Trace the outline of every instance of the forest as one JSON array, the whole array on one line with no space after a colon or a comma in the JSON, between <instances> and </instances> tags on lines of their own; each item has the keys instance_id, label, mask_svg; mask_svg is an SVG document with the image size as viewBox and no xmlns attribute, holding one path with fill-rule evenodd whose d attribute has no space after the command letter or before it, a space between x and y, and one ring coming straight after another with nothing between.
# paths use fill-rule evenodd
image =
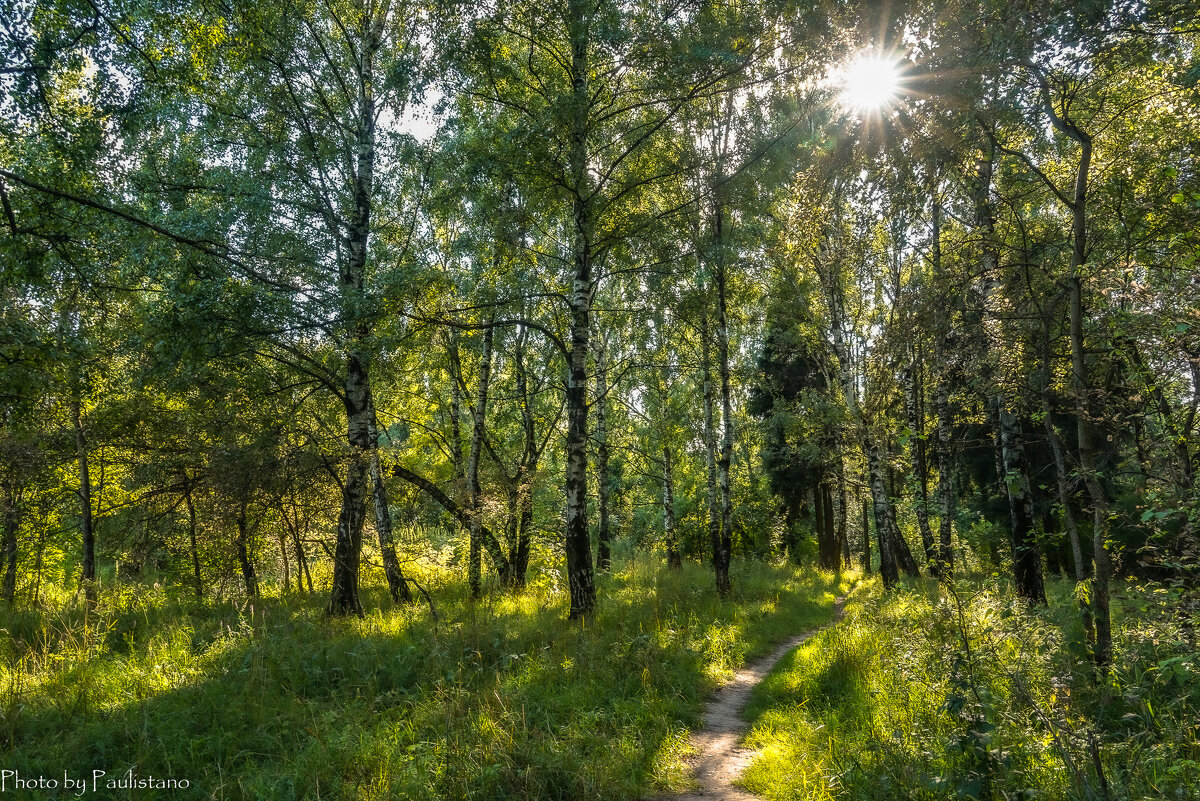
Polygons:
<instances>
[{"instance_id":1,"label":"forest","mask_svg":"<svg viewBox=\"0 0 1200 801\"><path fill-rule=\"evenodd\" d=\"M1200 799L1200 8L1185 0L153 0L0 0L0 792L17 798L262 799L917 799L978 801ZM727 732L713 706L733 696Z\"/></svg>"}]
</instances>

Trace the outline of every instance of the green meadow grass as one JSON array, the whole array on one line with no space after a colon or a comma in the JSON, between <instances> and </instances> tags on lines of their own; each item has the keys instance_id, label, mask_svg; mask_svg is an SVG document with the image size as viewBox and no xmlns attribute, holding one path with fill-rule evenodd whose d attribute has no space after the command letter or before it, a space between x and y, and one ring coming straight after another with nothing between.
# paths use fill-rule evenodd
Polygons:
<instances>
[{"instance_id":1,"label":"green meadow grass","mask_svg":"<svg viewBox=\"0 0 1200 801\"><path fill-rule=\"evenodd\" d=\"M566 598L547 582L513 598L496 594L472 604L460 582L430 580L437 621L424 603L393 609L380 588L367 591L365 619L331 620L322 617L323 597L264 598L254 603L198 603L160 590L121 584L106 591L96 612L68 602L58 612L14 611L0 622L0 767L28 777L90 777L97 768L118 779L125 775L188 780L187 790L104 790L88 797L200 799L630 799L685 788L688 727L698 726L704 697L739 665L769 650L774 642L831 618L834 597L850 585L854 574L833 575L757 562L734 565L735 597L724 603L715 597L710 572L694 564L673 572L641 557L600 580L600 611L587 625L566 622ZM43 790L11 797L47 798Z\"/></svg>"},{"instance_id":2,"label":"green meadow grass","mask_svg":"<svg viewBox=\"0 0 1200 801\"><path fill-rule=\"evenodd\" d=\"M1087 659L1070 583L1050 583L1051 608L1029 611L1012 596L1007 584L990 577L959 581L951 593L922 581L883 596L875 585L868 599L856 605L842 624L819 634L785 658L756 690L746 715L753 723L746 745L763 751L742 776L742 786L769 799L1044 799L1196 799L1200 795L1200 658L1156 588L1122 586L1116 594L1114 625L1117 666L1099 675Z\"/></svg>"}]
</instances>

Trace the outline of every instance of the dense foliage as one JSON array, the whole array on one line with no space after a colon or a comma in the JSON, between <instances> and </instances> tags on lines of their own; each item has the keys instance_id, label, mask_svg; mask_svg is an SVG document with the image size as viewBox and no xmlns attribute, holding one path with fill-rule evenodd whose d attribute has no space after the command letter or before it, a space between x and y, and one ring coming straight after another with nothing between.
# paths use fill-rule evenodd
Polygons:
<instances>
[{"instance_id":1,"label":"dense foliage","mask_svg":"<svg viewBox=\"0 0 1200 801\"><path fill-rule=\"evenodd\" d=\"M1200 13L1174 0L809 2L286 0L0 0L0 601L8 634L9 709L21 710L29 680L38 720L66 724L144 690L87 691L107 668L72 673L74 660L130 654L208 683L236 649L256 671L255 645L211 645L233 637L233 617L283 650L324 626L347 625L366 663L409 660L390 639L406 626L433 628L500 604L528 649L558 609L576 638L636 600L618 577L632 565L664 562L676 593L707 563L716 597L746 601L745 577L803 566L878 573L887 590L924 575L951 589L971 570L1012 582L1012 630L1047 633L1047 615L1080 629L1077 644L1046 633L1043 650L1087 659L1094 689L1139 663L1114 587L1149 586L1139 620L1171 621L1192 651L1200 602L1200 215ZM433 794L518 793L519 773L457 779L439 751ZM1032 779L1003 793L1053 785L1054 746L1020 755ZM28 760L47 727L12 711L6 738ZM881 601L872 627L924 626L943 606L905 617ZM532 796L624 790L539 779ZM364 717L392 686L372 678L354 689ZM124 640L131 596L144 597L147 631ZM142 740L113 742L105 755L141 764ZM1082 798L1101 791L1082 777L1053 791ZM448 670L471 655L457 645L430 663ZM267 671L245 693L295 682ZM1180 676L1194 677L1194 660L1162 656ZM968 781L955 791L981 797L1002 788ZM945 717L929 720L930 737L948 743ZM344 775L347 786L408 781ZM1079 712L1102 739L1118 729ZM90 733L135 724L87 719ZM328 731L318 714L292 731ZM652 772L642 763L630 787L644 789Z\"/></svg>"}]
</instances>

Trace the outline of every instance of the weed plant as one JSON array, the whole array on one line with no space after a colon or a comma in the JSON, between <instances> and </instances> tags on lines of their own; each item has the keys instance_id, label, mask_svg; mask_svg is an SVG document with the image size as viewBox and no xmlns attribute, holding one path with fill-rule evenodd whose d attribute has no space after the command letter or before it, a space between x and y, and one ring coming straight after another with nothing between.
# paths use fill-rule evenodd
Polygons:
<instances>
[{"instance_id":1,"label":"weed plant","mask_svg":"<svg viewBox=\"0 0 1200 801\"><path fill-rule=\"evenodd\" d=\"M1089 662L1070 582L1050 582L1050 609L1029 609L999 578L975 578L944 588L921 582L881 596L878 592L854 609L844 623L817 636L783 660L757 690L747 714L754 721L747 745L764 750L741 779L745 787L770 799L1106 799L1200 799L1200 662L1187 628L1158 597L1162 589L1128 586L1117 593L1115 623L1116 666L1099 673Z\"/></svg>"},{"instance_id":2,"label":"weed plant","mask_svg":"<svg viewBox=\"0 0 1200 801\"><path fill-rule=\"evenodd\" d=\"M565 594L548 579L513 598L496 593L471 603L461 582L417 574L431 591L437 619L425 603L394 609L377 586L363 600L371 611L364 619L328 620L321 615L324 597L293 597L203 604L163 590L121 585L107 588L95 611L69 602L54 611L14 611L0 622L0 767L28 777L87 777L102 769L110 780L126 776L186 779L186 790L100 790L88 797L200 799L627 799L684 788L688 728L698 725L703 698L737 666L788 635L830 619L834 597L852 578L754 562L734 565L735 598L717 600L709 571L693 564L672 572L641 556L601 579L599 612L587 625L566 622ZM44 790L11 795L43 799Z\"/></svg>"}]
</instances>

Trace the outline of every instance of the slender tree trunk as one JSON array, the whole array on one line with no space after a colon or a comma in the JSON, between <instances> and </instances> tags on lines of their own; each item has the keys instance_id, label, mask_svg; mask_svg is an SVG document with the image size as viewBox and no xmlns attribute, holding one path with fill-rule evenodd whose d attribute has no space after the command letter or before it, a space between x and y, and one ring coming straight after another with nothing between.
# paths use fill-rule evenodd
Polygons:
<instances>
[{"instance_id":1,"label":"slender tree trunk","mask_svg":"<svg viewBox=\"0 0 1200 801\"><path fill-rule=\"evenodd\" d=\"M896 521L894 498L896 494L894 471L891 462L891 450L881 451L872 437L872 446L875 450L878 476L872 480L873 495L878 485L876 522L879 529L878 505L881 499L886 513L883 517L883 529L880 536L887 540L887 552L899 570L912 577L920 577L919 567ZM884 479L885 471L891 485L890 492ZM886 553L881 545L881 560Z\"/></svg>"},{"instance_id":2,"label":"slender tree trunk","mask_svg":"<svg viewBox=\"0 0 1200 801\"><path fill-rule=\"evenodd\" d=\"M493 329L490 324L484 331L483 348L481 355L477 390L473 416L473 425L470 454L467 466L467 478L469 493L469 512L471 519L469 530L469 562L468 573L471 598L480 598L482 573L482 552L480 528L482 524L482 490L479 474L479 465L485 431L486 414L492 359Z\"/></svg>"},{"instance_id":3,"label":"slender tree trunk","mask_svg":"<svg viewBox=\"0 0 1200 801\"><path fill-rule=\"evenodd\" d=\"M327 613L331 615L363 614L358 591L363 529L365 518L372 447L370 440L370 393L365 358L352 352L348 359L344 401L347 413L350 451L338 523L333 566L333 587Z\"/></svg>"},{"instance_id":4,"label":"slender tree trunk","mask_svg":"<svg viewBox=\"0 0 1200 801\"><path fill-rule=\"evenodd\" d=\"M708 319L705 313L701 321L702 360L707 481L708 528L713 569L719 596L723 594L723 587L728 585L727 575L722 573L721 546L722 518L718 486L718 451L715 421L715 389L712 377Z\"/></svg>"},{"instance_id":5,"label":"slender tree trunk","mask_svg":"<svg viewBox=\"0 0 1200 801\"><path fill-rule=\"evenodd\" d=\"M569 618L574 619L590 616L596 603L594 576L586 514L587 500L587 387L586 362L588 343L590 293L591 289L590 268L583 253L578 260L571 316L571 357L567 391L566 492L566 536L565 543L568 579L571 598Z\"/></svg>"},{"instance_id":6,"label":"slender tree trunk","mask_svg":"<svg viewBox=\"0 0 1200 801\"><path fill-rule=\"evenodd\" d=\"M674 485L672 452L669 446L663 445L663 483L664 543L666 548L668 567L674 569L682 569L682 561L678 546L675 516Z\"/></svg>"},{"instance_id":7,"label":"slender tree trunk","mask_svg":"<svg viewBox=\"0 0 1200 801\"><path fill-rule=\"evenodd\" d=\"M837 538L833 506L832 489L827 478L823 478L814 488L814 502L816 514L816 532L818 540L818 560L820 568L828 570L837 570L840 566L840 546Z\"/></svg>"},{"instance_id":8,"label":"slender tree trunk","mask_svg":"<svg viewBox=\"0 0 1200 801\"><path fill-rule=\"evenodd\" d=\"M868 423L859 407L852 355L846 338L844 300L829 254L831 250L829 236L824 236L821 245L822 255L817 264L818 272L830 314L830 339L838 364L839 379L838 384L850 418L868 463L867 482L877 515L892 511L883 480L882 466L877 447L871 434ZM895 555L889 547L881 550L881 570L886 586L892 586L897 579ZM863 500L863 531L864 569L868 575L872 571L872 561L870 544L868 502ZM888 540L888 528L886 524L881 530L877 524L877 535Z\"/></svg>"},{"instance_id":9,"label":"slender tree trunk","mask_svg":"<svg viewBox=\"0 0 1200 801\"><path fill-rule=\"evenodd\" d=\"M514 363L518 397L520 401L524 445L521 463L516 479L517 506L518 510L515 537L511 545L511 554L509 571L510 585L514 590L525 587L530 548L530 530L533 512L533 484L540 458L540 451L537 439L535 421L529 392L525 358L526 331L521 331L517 336L514 351Z\"/></svg>"},{"instance_id":10,"label":"slender tree trunk","mask_svg":"<svg viewBox=\"0 0 1200 801\"><path fill-rule=\"evenodd\" d=\"M870 504L864 499L861 505L862 516L861 520L862 532L864 573L869 576L873 571L870 532L869 512Z\"/></svg>"},{"instance_id":11,"label":"slender tree trunk","mask_svg":"<svg viewBox=\"0 0 1200 801\"><path fill-rule=\"evenodd\" d=\"M718 545L720 533L720 518L717 497L717 444L715 425L715 395L711 369L711 354L708 322L706 314L701 320L702 370L702 385L704 408L704 433L706 464L706 499L708 527L711 542L714 548Z\"/></svg>"},{"instance_id":12,"label":"slender tree trunk","mask_svg":"<svg viewBox=\"0 0 1200 801\"><path fill-rule=\"evenodd\" d=\"M307 584L307 588L310 595L314 591L312 579L304 549L300 531L301 526L298 508L293 501L293 509L295 517L294 524L290 528L296 562L298 566L298 589L302 589L299 585L299 580L301 573ZM309 523L305 522L304 526L306 534Z\"/></svg>"},{"instance_id":13,"label":"slender tree trunk","mask_svg":"<svg viewBox=\"0 0 1200 801\"><path fill-rule=\"evenodd\" d=\"M837 474L838 496L837 542L845 564L848 569L851 565L851 553L848 536L848 520L849 516L848 495L841 457L839 455Z\"/></svg>"},{"instance_id":14,"label":"slender tree trunk","mask_svg":"<svg viewBox=\"0 0 1200 801\"><path fill-rule=\"evenodd\" d=\"M837 538L832 487L827 480L822 486L822 502L824 506L824 520L825 526L824 539L828 544L829 553L827 560L827 569L836 571L840 569L840 550Z\"/></svg>"},{"instance_id":15,"label":"slender tree trunk","mask_svg":"<svg viewBox=\"0 0 1200 801\"><path fill-rule=\"evenodd\" d=\"M1171 407L1162 390L1160 383L1150 376L1135 341L1128 337L1126 349L1138 371L1142 373L1153 398L1163 426L1173 442L1177 460L1175 483L1182 498L1194 498L1196 485L1196 467L1190 444L1197 403L1193 403L1181 426L1174 420ZM1194 525L1192 515L1185 512L1184 521L1176 540L1175 554L1180 557L1184 556L1193 537ZM1191 352L1190 365L1193 387L1200 387L1200 354ZM1140 420L1135 419L1135 425L1141 426Z\"/></svg>"},{"instance_id":16,"label":"slender tree trunk","mask_svg":"<svg viewBox=\"0 0 1200 801\"><path fill-rule=\"evenodd\" d=\"M185 478L184 500L188 512L189 534L190 553L192 561L195 597L199 599L203 599L203 585L197 543L197 520L195 508L192 496L192 483Z\"/></svg>"},{"instance_id":17,"label":"slender tree trunk","mask_svg":"<svg viewBox=\"0 0 1200 801\"><path fill-rule=\"evenodd\" d=\"M88 603L94 603L96 599L96 568L94 526L88 445L81 417L80 402L73 397L70 404L70 411L74 432L79 483L78 495L80 514L80 527L82 539L82 582Z\"/></svg>"},{"instance_id":18,"label":"slender tree trunk","mask_svg":"<svg viewBox=\"0 0 1200 801\"><path fill-rule=\"evenodd\" d=\"M1012 540L1015 580L1017 593L1031 602L1046 605L1041 554L1037 539L1036 522L1021 429L1017 417L1003 405L1003 400L999 398L998 415L1003 461L1006 473L1005 479L1009 494L1012 523Z\"/></svg>"},{"instance_id":19,"label":"slender tree trunk","mask_svg":"<svg viewBox=\"0 0 1200 801\"><path fill-rule=\"evenodd\" d=\"M517 532L516 546L510 569L510 584L515 589L525 588L527 571L530 555L530 531L533 515L533 509L531 488L527 485L523 485L521 492L521 509Z\"/></svg>"},{"instance_id":20,"label":"slender tree trunk","mask_svg":"<svg viewBox=\"0 0 1200 801\"><path fill-rule=\"evenodd\" d=\"M607 418L607 395L608 391L607 356L605 344L601 338L597 351L596 378L596 438L597 442L596 455L596 469L598 484L598 504L599 520L597 542L597 567L600 571L607 572L611 565L610 497L611 493L611 478L609 470L609 453Z\"/></svg>"},{"instance_id":21,"label":"slender tree trunk","mask_svg":"<svg viewBox=\"0 0 1200 801\"><path fill-rule=\"evenodd\" d=\"M1019 422L1008 406L1008 401L1002 389L996 384L990 398L996 421L997 474L1009 504L1014 567L1014 577L1018 594L1034 603L1046 604L1046 600L1028 470ZM988 319L995 287L999 280L999 255L994 235L995 217L990 196L993 168L994 152L989 152L978 164L978 195L976 199L976 225L982 234L983 246L981 261L982 284L981 295L983 329L988 348L998 360L1002 344L989 326Z\"/></svg>"},{"instance_id":22,"label":"slender tree trunk","mask_svg":"<svg viewBox=\"0 0 1200 801\"><path fill-rule=\"evenodd\" d=\"M1051 367L1049 328L1047 324L1043 344L1043 365L1040 390L1040 396L1043 426L1054 462L1057 494L1072 554L1075 579L1077 583L1086 580L1091 574L1090 560L1085 560L1077 523L1072 506L1072 490L1069 470L1061 442L1053 422L1053 408L1049 394ZM1090 612L1084 604L1085 628L1090 630Z\"/></svg>"},{"instance_id":23,"label":"slender tree trunk","mask_svg":"<svg viewBox=\"0 0 1200 801\"><path fill-rule=\"evenodd\" d=\"M1050 446L1055 467L1057 496L1063 511L1063 521L1068 534L1068 540L1072 554L1074 574L1077 583L1090 578L1091 570L1090 560L1084 558L1078 526L1072 506L1072 495L1069 471L1061 442L1052 422L1049 401L1043 396L1043 418L1048 442Z\"/></svg>"},{"instance_id":24,"label":"slender tree trunk","mask_svg":"<svg viewBox=\"0 0 1200 801\"><path fill-rule=\"evenodd\" d=\"M1090 166L1093 146L1092 137L1066 115L1060 115L1052 101L1049 85L1044 76L1037 73L1044 109L1055 129L1080 145L1080 154L1075 176L1073 200L1067 204L1072 216L1072 250L1068 285L1072 380L1076 406L1078 447L1081 469L1093 508L1093 555L1095 566L1091 595L1096 637L1093 659L1098 666L1106 667L1112 663L1112 649L1109 590L1111 563L1106 541L1107 532L1108 500L1098 470L1090 404L1090 393L1083 325L1084 314L1082 272L1087 260L1087 201Z\"/></svg>"},{"instance_id":25,"label":"slender tree trunk","mask_svg":"<svg viewBox=\"0 0 1200 801\"><path fill-rule=\"evenodd\" d=\"M1086 259L1085 206L1088 166L1090 162L1091 148L1090 138L1085 140L1078 173L1074 213L1074 247L1071 263L1072 274L1069 282L1070 332L1073 384L1076 397L1077 435L1081 469L1093 508L1093 558L1095 566L1091 595L1093 618L1096 631L1096 642L1093 657L1097 665L1105 667L1112 663L1112 649L1109 588L1111 565L1106 542L1108 503L1099 475L1088 401L1089 389L1083 330L1083 311L1081 269Z\"/></svg>"},{"instance_id":26,"label":"slender tree trunk","mask_svg":"<svg viewBox=\"0 0 1200 801\"><path fill-rule=\"evenodd\" d=\"M729 574L732 549L732 516L731 467L734 437L731 392L731 376L729 354L729 327L728 323L726 273L724 258L720 257L717 275L718 323L716 333L721 389L722 413L722 437L718 469L718 478L720 493L720 537L714 552L714 566L716 574L718 594L725 598L733 591ZM717 242L723 242L723 209L718 206L717 219Z\"/></svg>"},{"instance_id":27,"label":"slender tree trunk","mask_svg":"<svg viewBox=\"0 0 1200 801\"><path fill-rule=\"evenodd\" d=\"M589 53L591 5L583 0L568 0L568 35L571 47L572 109L569 162L570 178L573 184L572 237L573 273L568 300L570 315L569 371L566 398L567 426L565 479L566 513L565 551L570 600L569 619L589 618L597 604L587 516L587 441L588 437L587 364L591 323L592 292L594 287L593 261L594 209L588 204L592 197L588 145L589 127L587 117L591 101Z\"/></svg>"},{"instance_id":28,"label":"slender tree trunk","mask_svg":"<svg viewBox=\"0 0 1200 801\"><path fill-rule=\"evenodd\" d=\"M449 445L456 493L462 489L458 486L465 478L466 473L461 431L462 401L462 370L458 346L459 336L457 331L453 330L447 336L447 354L450 366L451 401L450 406L450 425L451 431Z\"/></svg>"},{"instance_id":29,"label":"slender tree trunk","mask_svg":"<svg viewBox=\"0 0 1200 801\"><path fill-rule=\"evenodd\" d=\"M281 530L277 533L280 556L283 564L283 592L285 596L291 594L290 562L288 552L288 546L286 532Z\"/></svg>"},{"instance_id":30,"label":"slender tree trunk","mask_svg":"<svg viewBox=\"0 0 1200 801\"><path fill-rule=\"evenodd\" d=\"M917 488L916 514L926 565L934 577L938 575L938 563L934 540L928 517L928 501L926 464L924 456L924 422L918 390L920 367L919 355L915 346L910 345L909 367L901 372L904 400L904 408L910 433L909 449L910 465Z\"/></svg>"},{"instance_id":31,"label":"slender tree trunk","mask_svg":"<svg viewBox=\"0 0 1200 801\"><path fill-rule=\"evenodd\" d=\"M43 526L38 535L35 551L35 558L34 573L35 577L31 607L37 608L40 600L40 587L43 573L45 550L46 530Z\"/></svg>"},{"instance_id":32,"label":"slender tree trunk","mask_svg":"<svg viewBox=\"0 0 1200 801\"><path fill-rule=\"evenodd\" d=\"M15 601L18 548L19 512L16 490L13 481L4 481L2 487L3 515L3 542L0 548L0 556L4 569L3 580L0 584L0 596L11 607Z\"/></svg>"},{"instance_id":33,"label":"slender tree trunk","mask_svg":"<svg viewBox=\"0 0 1200 801\"><path fill-rule=\"evenodd\" d=\"M380 46L378 22L364 13L362 20L364 36L358 56L358 75L353 154L353 174L349 176L353 205L349 212L345 239L347 256L340 268L341 317L351 342L346 354L343 401L346 409L349 456L337 529L331 596L326 612L330 615L363 615L358 591L363 529L368 495L372 494L370 475L376 444L372 437L374 414L369 373L371 355L368 349L372 331L371 319L364 315L365 279L369 248L374 183L376 115L374 91L374 57Z\"/></svg>"},{"instance_id":34,"label":"slender tree trunk","mask_svg":"<svg viewBox=\"0 0 1200 801\"><path fill-rule=\"evenodd\" d=\"M951 424L949 406L948 390L945 379L939 376L936 403L936 411L938 422L937 441L938 483L937 492L939 503L939 541L938 560L940 577L949 578L953 570L953 553L952 546L953 522L955 515L951 447Z\"/></svg>"},{"instance_id":35,"label":"slender tree trunk","mask_svg":"<svg viewBox=\"0 0 1200 801\"><path fill-rule=\"evenodd\" d=\"M938 577L949 579L953 569L952 529L955 510L953 484L951 444L952 425L949 400L949 359L947 344L951 322L939 316L934 339L936 371L935 413L937 421L937 444L936 455L938 475L937 495L939 507L938 553L937 557ZM936 186L933 190L932 218L931 267L935 282L941 288L943 279L942 253L940 244L942 207Z\"/></svg>"},{"instance_id":36,"label":"slender tree trunk","mask_svg":"<svg viewBox=\"0 0 1200 801\"><path fill-rule=\"evenodd\" d=\"M825 506L823 501L822 484L818 482L812 486L812 491L814 515L814 534L817 540L818 552L818 565L824 569L829 569L827 562L829 547L825 540L826 529L825 518Z\"/></svg>"},{"instance_id":37,"label":"slender tree trunk","mask_svg":"<svg viewBox=\"0 0 1200 801\"><path fill-rule=\"evenodd\" d=\"M878 445L874 437L868 437L867 454L869 482L873 504L875 525L880 555L880 572L885 588L894 587L898 582L898 569L896 556L893 550L891 532L894 522L893 511L886 487L883 464Z\"/></svg>"},{"instance_id":38,"label":"slender tree trunk","mask_svg":"<svg viewBox=\"0 0 1200 801\"><path fill-rule=\"evenodd\" d=\"M240 567L247 596L251 598L258 598L259 590L256 572L249 554L249 540L250 534L247 523L246 516L247 503L243 500L239 507L236 522L238 532L236 540L236 553Z\"/></svg>"}]
</instances>

